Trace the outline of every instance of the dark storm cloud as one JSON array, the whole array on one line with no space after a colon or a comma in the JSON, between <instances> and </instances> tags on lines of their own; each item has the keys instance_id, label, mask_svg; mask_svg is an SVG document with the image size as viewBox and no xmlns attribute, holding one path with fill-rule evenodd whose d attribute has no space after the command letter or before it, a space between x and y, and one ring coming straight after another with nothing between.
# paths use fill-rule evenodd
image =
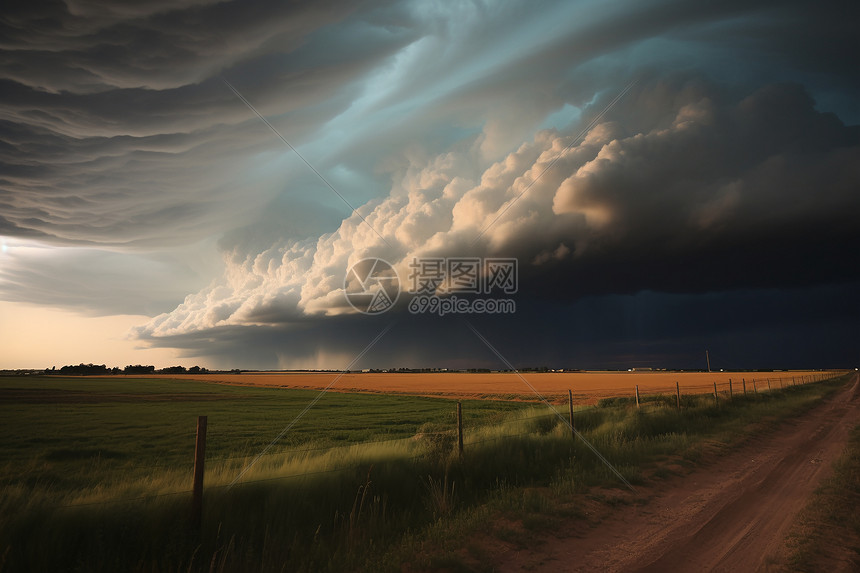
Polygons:
<instances>
[{"instance_id":1,"label":"dark storm cloud","mask_svg":"<svg viewBox=\"0 0 860 573\"><path fill-rule=\"evenodd\" d=\"M60 243L149 244L200 238L226 225L241 203L251 210L239 224L253 224L253 217L282 190L256 181L254 157L278 145L218 79L225 74L297 144L350 106L363 93L358 84L387 67L400 70L376 86L383 95L368 109L381 115L372 125L345 124L361 135L346 138L336 160L366 170L407 141L422 143L423 135L442 121L464 123L484 133L481 149L494 158L518 145L549 113L565 103L583 106L598 89L612 88L625 68L653 64L662 54L635 48L650 39L673 39L707 62L716 46L724 56L739 50L766 54L777 77L788 65L810 71L819 59L810 54L798 58L796 43L784 40L801 30L809 45L839 46L833 49L813 48L828 64L814 69L823 79L844 77L853 35L833 33L833 22L795 4L741 4L699 5L681 2L653 2L614 7L567 4L484 6L466 3L445 8L389 6L384 4L195 2L138 4L72 2L8 5L0 28L2 68L2 174L18 200L2 205L11 235L40 235ZM732 42L722 41L713 29L732 30ZM394 121L382 111L401 108Z\"/></svg>"},{"instance_id":2,"label":"dark storm cloud","mask_svg":"<svg viewBox=\"0 0 860 573\"><path fill-rule=\"evenodd\" d=\"M282 127L297 144L321 123L349 105L356 92L350 83L407 40L396 29L384 35L359 22L321 40L314 37L322 27L335 26L360 6L313 4L302 6L279 2L270 4L228 3L138 7L81 3L10 6L3 19L0 130L0 196L5 235L38 236L59 244L164 245L215 235L231 224L244 224L282 189L254 173L262 153L280 152L262 126L220 80L222 73L239 85L263 113L279 115Z\"/></svg>"},{"instance_id":3,"label":"dark storm cloud","mask_svg":"<svg viewBox=\"0 0 860 573\"><path fill-rule=\"evenodd\" d=\"M88 93L126 88L171 89L202 81L244 60L268 53L289 53L303 44L308 35L323 26L335 23L368 4L333 2L218 2L204 1L154 3L82 2L6 3L0 33L2 39L5 76L20 84L52 92Z\"/></svg>"},{"instance_id":4,"label":"dark storm cloud","mask_svg":"<svg viewBox=\"0 0 860 573\"><path fill-rule=\"evenodd\" d=\"M860 278L853 256L860 248L854 213L860 212L860 134L833 115L816 111L803 88L789 84L764 87L738 101L701 79L644 79L609 121L596 125L583 142L567 148L572 137L543 131L532 145L526 145L484 172L478 184L455 185L468 158L449 153L416 170L401 185L405 195L396 195L363 212L367 221L386 232L387 246L357 216L345 221L336 233L288 248L232 259L224 280L190 297L179 307L136 331L141 339L160 345L181 346L192 341L217 339L217 330L259 333L266 324L275 338L293 325L317 322L341 333L357 329L370 336L323 337L319 330L303 329L303 343L293 347L292 359L280 358L279 363L293 366L316 364L303 348L307 345L334 353L351 340L356 354L362 340L373 338L355 318L313 317L349 311L342 296L343 275L350 264L364 256L381 256L398 267L402 279L413 256L516 256L520 261L519 325L559 336L558 341L532 338L523 350L521 365L573 343L569 330L547 327L560 316L572 324L588 310L576 302L588 295L634 294L649 290L677 294L854 283ZM424 356L440 349L440 333L422 336L419 329L411 340L400 338L384 351L386 357ZM749 300L781 299L767 291L756 298L735 294L718 300L716 307L741 309L774 329L778 323ZM688 321L690 303L675 305L646 297L644 304L666 311L657 322ZM615 330L620 355L642 358L642 338L621 344L626 329ZM673 344L666 334L653 327L640 335L663 341L660 353ZM606 363L610 356L592 349L588 367ZM844 333L845 317L828 308L827 317ZM635 116L638 131L624 129L624 117ZM806 317L795 316L792 328L802 328ZM738 320L733 327L754 329L748 321ZM802 294L796 297L809 308L812 298ZM799 313L784 301L780 311ZM405 314L406 301L390 317ZM835 289L844 307L846 290ZM238 326L255 324L255 329L244 331ZM481 243L472 243L485 228Z\"/></svg>"},{"instance_id":5,"label":"dark storm cloud","mask_svg":"<svg viewBox=\"0 0 860 573\"><path fill-rule=\"evenodd\" d=\"M624 369L636 367L705 369L704 352L708 348L715 369L844 367L859 361L855 330L860 317L860 304L846 306L843 301L853 299L860 282L801 289L736 290L692 295L672 295L646 291L638 294L587 297L571 304L519 299L517 315L473 315L466 318L517 368L540 367L592 369ZM474 335L465 322L456 316L389 316L339 316L325 321L300 321L288 326L234 326L198 331L167 338L142 339L151 345L183 349L189 357L207 356L220 368L346 368L377 335L390 325L392 329L359 361L352 365L352 369L414 367L506 369L506 365Z\"/></svg>"},{"instance_id":6,"label":"dark storm cloud","mask_svg":"<svg viewBox=\"0 0 860 573\"><path fill-rule=\"evenodd\" d=\"M860 270L851 261L860 244L854 213L860 212L860 128L843 126L836 116L815 111L813 101L801 87L793 85L768 86L736 103L719 102L719 95L696 83L685 86L660 85L649 93L635 94L618 111L619 136L559 186L552 203L555 213L605 217L592 232L574 235L567 232L568 219L540 238L545 253L564 243L572 252L572 261L547 259L548 276L563 277L569 286L562 292L537 267L529 284L555 291L564 298L581 293L635 292L644 288L672 292L691 292L737 288L817 284L824 275L832 282L860 277ZM629 134L624 118L685 91L687 101L675 101L676 117L645 134ZM507 246L526 257L535 247L520 249L523 241Z\"/></svg>"},{"instance_id":7,"label":"dark storm cloud","mask_svg":"<svg viewBox=\"0 0 860 573\"><path fill-rule=\"evenodd\" d=\"M847 263L860 245L851 216L858 211L858 123L857 6L801 2L487 2L435 3L412 2L69 2L6 4L0 28L0 236L63 247L34 260L6 255L0 267L0 293L11 300L56 304L98 312L162 310L170 298L180 305L136 331L147 343L227 356L254 347L253 363L289 365L352 353L368 327L345 313L342 273L357 256L383 256L401 264L414 255L505 255L521 259L522 324L540 324L541 304L582 310L581 297L631 295L647 290L681 294L856 282L858 270ZM190 258L164 256L201 239L221 246L226 271L201 290L199 276L154 289L145 275L189 277ZM228 78L386 238L387 247L237 99L220 78ZM633 79L635 87L580 143L573 136ZM398 341L403 356L431 356L443 331L430 329L438 335L419 348ZM569 149L520 200L513 199L570 143ZM95 285L74 268L96 268L104 284ZM69 293L50 278L56 273L70 273ZM732 296L720 305L744 305Z\"/></svg>"},{"instance_id":8,"label":"dark storm cloud","mask_svg":"<svg viewBox=\"0 0 860 573\"><path fill-rule=\"evenodd\" d=\"M428 164L401 186L409 195L394 195L365 212L364 217L387 234L388 259L403 265L415 255L457 256L480 248L481 253L520 258L529 289L553 291L552 275L570 278L562 296L655 289L684 292L752 286L810 284L821 269L829 268L831 281L857 278L858 269L847 263L859 240L852 214L860 210L860 198L854 191L860 178L860 130L843 125L834 115L817 112L804 89L791 85L769 86L735 102L702 81L655 80L633 91L611 120L596 126L581 144L566 149L573 137L549 132L486 170L478 182L451 188L455 180L468 181L469 157L450 153ZM251 296L290 290L301 291L301 307L335 296L343 280L328 280L336 269L345 272L348 255L380 248L379 237L355 216L334 233L288 255L276 250L251 256L235 272L256 278L231 291L230 298L245 303ZM306 275L280 275L285 265L314 256ZM651 117L646 128L638 115L639 132L626 129L624 118L643 108ZM789 266L811 270L807 273L784 273Z\"/></svg>"}]
</instances>

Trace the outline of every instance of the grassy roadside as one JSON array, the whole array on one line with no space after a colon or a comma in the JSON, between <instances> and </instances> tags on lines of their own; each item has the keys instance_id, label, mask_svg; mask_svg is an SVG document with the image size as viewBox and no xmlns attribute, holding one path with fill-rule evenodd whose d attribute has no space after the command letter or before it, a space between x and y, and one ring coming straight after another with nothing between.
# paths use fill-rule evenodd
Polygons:
<instances>
[{"instance_id":1,"label":"grassy roadside","mask_svg":"<svg viewBox=\"0 0 860 573\"><path fill-rule=\"evenodd\" d=\"M406 438L371 444L354 444L305 453L269 456L254 467L236 487L227 487L245 461L242 457L207 470L204 522L201 532L191 533L188 524L187 472L163 468L107 488L83 491L61 480L39 482L40 496L26 483L4 489L0 502L0 571L282 571L400 570L404 562L416 569L474 570L489 559L485 545L469 541L489 530L502 543L520 543L570 517L585 517L583 498L600 501L599 489L618 487L619 481L554 414L538 409L520 409L484 425L468 425L464 458L457 456L454 435L438 431L451 423L442 415L439 425L424 424ZM685 396L681 412L674 408L673 397L646 397L641 409L621 400L576 412L576 427L630 482L639 483L688 468L733 443L812 406L844 383L845 378L766 393L741 395L714 405L713 396ZM238 404L257 415L268 402L243 397ZM120 493L129 503L105 504ZM56 506L61 499L72 507ZM116 404L118 414L127 406Z\"/></svg>"},{"instance_id":2,"label":"grassy roadside","mask_svg":"<svg viewBox=\"0 0 860 573\"><path fill-rule=\"evenodd\" d=\"M546 478L519 484L503 484L489 495L484 503L456 512L405 538L401 544L372 565L372 569L396 571L406 562L408 571L449 571L458 572L491 571L505 550L539 547L547 533L563 526L586 530L616 505L642 502L586 452L579 452L568 465L559 467ZM644 400L641 410L614 401L607 408L597 408L579 415L578 428L635 485L689 472L695 467L718 460L719 455L762 433L771 431L781 423L810 409L841 388L851 378L846 375L819 384L791 387L768 394L746 394L714 406L713 396L687 396L681 412L673 408L675 396L652 396Z\"/></svg>"},{"instance_id":3,"label":"grassy roadside","mask_svg":"<svg viewBox=\"0 0 860 573\"><path fill-rule=\"evenodd\" d=\"M860 514L857 510L860 505L860 426L854 428L851 438L842 456L834 465L834 474L823 483L799 516L789 535L789 546L792 552L788 563L792 570L806 572L829 571L860 571Z\"/></svg>"}]
</instances>

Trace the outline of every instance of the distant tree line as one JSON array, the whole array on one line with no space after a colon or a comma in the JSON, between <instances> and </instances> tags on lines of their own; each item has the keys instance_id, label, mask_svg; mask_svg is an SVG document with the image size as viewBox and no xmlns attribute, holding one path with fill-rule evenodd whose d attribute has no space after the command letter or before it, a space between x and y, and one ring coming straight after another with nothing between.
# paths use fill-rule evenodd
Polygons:
<instances>
[{"instance_id":1,"label":"distant tree line","mask_svg":"<svg viewBox=\"0 0 860 573\"><path fill-rule=\"evenodd\" d=\"M58 371L53 370L49 373L54 373L55 372L64 375L106 375L114 373L114 370L119 370L118 368L110 369L103 365L85 364L82 363L78 365L69 365L61 367Z\"/></svg>"},{"instance_id":2,"label":"distant tree line","mask_svg":"<svg viewBox=\"0 0 860 573\"><path fill-rule=\"evenodd\" d=\"M182 366L174 366L160 369L157 373L170 374L191 374L208 373L208 370L206 368L202 368L198 366L193 366L187 369Z\"/></svg>"},{"instance_id":3,"label":"distant tree line","mask_svg":"<svg viewBox=\"0 0 860 573\"><path fill-rule=\"evenodd\" d=\"M76 375L82 376L131 374L135 375L160 373L161 374L195 374L208 373L208 369L195 366L186 369L184 366L174 366L165 368L158 370L152 365L128 365L121 369L117 367L109 368L105 364L98 365L82 363L78 365L67 365L60 368L59 370L55 367L45 370L45 374Z\"/></svg>"}]
</instances>

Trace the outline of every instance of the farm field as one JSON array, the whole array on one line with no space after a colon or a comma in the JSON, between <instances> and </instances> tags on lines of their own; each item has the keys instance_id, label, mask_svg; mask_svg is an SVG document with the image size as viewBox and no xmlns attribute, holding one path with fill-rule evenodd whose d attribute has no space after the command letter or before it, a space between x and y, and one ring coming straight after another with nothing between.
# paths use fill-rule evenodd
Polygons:
<instances>
[{"instance_id":1,"label":"farm field","mask_svg":"<svg viewBox=\"0 0 860 573\"><path fill-rule=\"evenodd\" d=\"M552 410L544 405L513 400L462 400L465 453L458 456L455 407L450 398L379 393L328 393L315 403L319 390L230 384L216 374L205 381L185 378L19 376L0 378L0 566L0 571L238 571L398 570L421 554L419 570L445 569L434 556L436 544L458 543L462 531L473 531L502 510L543 525L582 516L582 496L592 487L622 491L643 486L668 463L670 468L691 467L750 431L800 414L843 387L850 376L842 375L817 384L807 383L733 397L684 394L680 410L673 397L644 391L640 409L627 394L595 405L576 404L576 425L582 439L574 440L566 423L567 404ZM203 519L199 532L189 525L196 416L209 416ZM447 374L451 381L482 375ZM368 381L388 375L355 375ZM295 425L290 422L312 405Z\"/></svg>"},{"instance_id":2,"label":"farm field","mask_svg":"<svg viewBox=\"0 0 860 573\"><path fill-rule=\"evenodd\" d=\"M38 482L63 481L83 486L116 475L118 480L149 473L155 468L191 467L197 415L207 415L209 423L207 458L213 463L255 455L271 444L287 424L320 393L312 390L233 386L188 380L123 377L49 377L0 377L0 477ZM409 438L427 427L453 429L455 409L449 400L416 396L390 396L334 393L327 394L267 451L273 456L297 448L323 449L358 443ZM498 422L506 413L523 409L523 403L487 401L467 401L464 406L464 423L470 426Z\"/></svg>"},{"instance_id":3,"label":"farm field","mask_svg":"<svg viewBox=\"0 0 860 573\"><path fill-rule=\"evenodd\" d=\"M535 396L524 382L523 378L545 397L555 400L562 398L566 401L569 388L573 392L575 404L593 404L602 398L632 395L637 384L642 393L674 393L677 381L683 393L712 393L714 383L722 390L728 391L729 380L733 381L734 391L742 392L742 380L749 384L748 390L753 392L753 381L765 389L769 380L774 389L814 378L819 379L830 374L820 371L749 372L629 372L605 371L588 372L524 373L521 377L513 373L351 373L342 375L332 387L331 391L420 395L453 398L513 398L536 400ZM185 375L180 378L203 380L241 386L261 386L312 389L323 389L339 375L335 373L257 373Z\"/></svg>"}]
</instances>

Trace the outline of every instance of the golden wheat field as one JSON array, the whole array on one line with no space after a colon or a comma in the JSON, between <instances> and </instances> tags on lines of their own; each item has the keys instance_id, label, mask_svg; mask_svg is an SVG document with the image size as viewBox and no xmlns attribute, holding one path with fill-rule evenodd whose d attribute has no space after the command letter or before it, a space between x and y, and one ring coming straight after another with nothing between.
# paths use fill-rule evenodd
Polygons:
<instances>
[{"instance_id":1,"label":"golden wheat field","mask_svg":"<svg viewBox=\"0 0 860 573\"><path fill-rule=\"evenodd\" d=\"M823 371L747 372L668 372L664 371L644 372L605 371L600 372L504 373L459 373L451 372L429 373L353 373L341 374L333 372L258 373L182 375L159 376L169 378L187 378L227 384L309 389L322 389L330 386L329 391L402 394L456 398L503 398L536 399L535 391L547 398L556 400L565 397L570 389L577 403L592 403L601 398L633 395L638 385L640 393L674 393L678 382L682 393L702 393L713 392L715 382L720 392L728 392L730 379L734 393L751 392L764 391L794 384L799 384L823 377Z\"/></svg>"}]
</instances>

